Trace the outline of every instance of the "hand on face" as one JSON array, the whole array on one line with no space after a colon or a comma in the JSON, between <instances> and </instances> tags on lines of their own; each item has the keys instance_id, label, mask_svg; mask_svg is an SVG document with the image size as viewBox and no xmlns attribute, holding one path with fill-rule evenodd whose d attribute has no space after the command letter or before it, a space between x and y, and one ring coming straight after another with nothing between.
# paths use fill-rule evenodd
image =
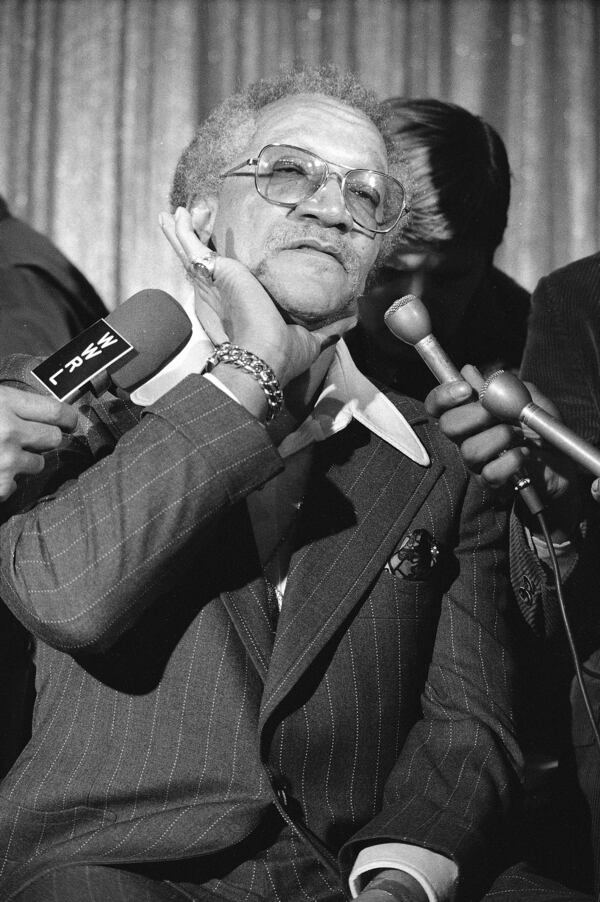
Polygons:
<instances>
[{"instance_id":1,"label":"hand on face","mask_svg":"<svg viewBox=\"0 0 600 902\"><path fill-rule=\"evenodd\" d=\"M77 415L73 408L48 396L21 391L7 386L0 386L0 501L5 501L16 489L16 478L21 475L41 472L45 466L42 452L56 449L60 444L63 432L73 432L77 422Z\"/></svg>"},{"instance_id":2,"label":"hand on face","mask_svg":"<svg viewBox=\"0 0 600 902\"><path fill-rule=\"evenodd\" d=\"M520 469L526 465L531 476L543 483L547 499L554 500L566 495L574 476L573 466L567 459L557 453L529 428L499 422L478 402L478 393L485 382L474 366L466 365L461 371L465 381L444 384L433 389L424 401L429 414L438 418L442 432L459 447L466 465L471 471L479 474L486 484L495 489L510 485ZM527 382L534 401L554 416L558 416L557 407L533 385Z\"/></svg>"},{"instance_id":3,"label":"hand on face","mask_svg":"<svg viewBox=\"0 0 600 902\"><path fill-rule=\"evenodd\" d=\"M194 287L196 315L214 345L228 341L255 353L273 369L282 387L309 368L324 349L355 324L356 317L348 317L311 332L302 326L287 324L261 284L241 262L220 255L216 258L212 283L189 267L190 263L207 257L206 243L211 235L211 213L207 206L204 217L196 213L195 228L188 210L179 207L174 216L161 213L161 228L189 274Z\"/></svg>"}]
</instances>

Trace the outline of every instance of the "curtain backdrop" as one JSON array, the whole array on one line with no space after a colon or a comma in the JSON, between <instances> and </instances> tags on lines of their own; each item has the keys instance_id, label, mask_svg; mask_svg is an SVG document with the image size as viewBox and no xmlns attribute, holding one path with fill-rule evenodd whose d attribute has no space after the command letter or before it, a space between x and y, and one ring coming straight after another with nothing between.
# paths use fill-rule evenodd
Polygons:
<instances>
[{"instance_id":1,"label":"curtain backdrop","mask_svg":"<svg viewBox=\"0 0 600 902\"><path fill-rule=\"evenodd\" d=\"M16 214L50 236L81 268L111 307L142 287L157 286L176 293L180 274L157 224L158 213L167 207L169 184L177 157L203 115L225 95L296 60L333 62L356 71L379 95L434 96L463 105L489 120L506 140L513 173L513 198L507 234L498 259L501 266L531 290L541 274L600 248L600 101L600 4L594 0L0 0L0 189Z\"/></svg>"}]
</instances>

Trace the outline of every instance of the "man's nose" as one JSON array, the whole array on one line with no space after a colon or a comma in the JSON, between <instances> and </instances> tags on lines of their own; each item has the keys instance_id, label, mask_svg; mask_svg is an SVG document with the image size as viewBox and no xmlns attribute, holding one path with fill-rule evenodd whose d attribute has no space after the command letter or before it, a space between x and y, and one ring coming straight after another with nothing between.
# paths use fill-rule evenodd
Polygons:
<instances>
[{"instance_id":1,"label":"man's nose","mask_svg":"<svg viewBox=\"0 0 600 902\"><path fill-rule=\"evenodd\" d=\"M349 231L353 228L354 222L352 217L347 208L341 188L341 177L334 173L330 173L326 180L313 195L296 205L294 212L298 217L317 219L323 226L336 227L345 232Z\"/></svg>"}]
</instances>

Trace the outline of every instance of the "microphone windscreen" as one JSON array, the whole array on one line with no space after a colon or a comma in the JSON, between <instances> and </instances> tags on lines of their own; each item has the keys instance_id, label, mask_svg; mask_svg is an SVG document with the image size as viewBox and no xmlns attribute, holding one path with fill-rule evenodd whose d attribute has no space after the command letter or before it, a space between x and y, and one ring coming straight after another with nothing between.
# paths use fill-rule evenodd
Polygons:
<instances>
[{"instance_id":1,"label":"microphone windscreen","mask_svg":"<svg viewBox=\"0 0 600 902\"><path fill-rule=\"evenodd\" d=\"M430 316L425 304L417 297L411 294L403 297L395 301L384 314L384 321L390 331L398 338L406 343L414 346L424 338L431 334L432 328Z\"/></svg>"},{"instance_id":2,"label":"microphone windscreen","mask_svg":"<svg viewBox=\"0 0 600 902\"><path fill-rule=\"evenodd\" d=\"M106 321L133 346L134 350L109 368L111 380L124 391L130 392L151 378L183 348L192 335L191 323L184 310L170 294L158 289L145 289L135 294L109 314Z\"/></svg>"}]
</instances>

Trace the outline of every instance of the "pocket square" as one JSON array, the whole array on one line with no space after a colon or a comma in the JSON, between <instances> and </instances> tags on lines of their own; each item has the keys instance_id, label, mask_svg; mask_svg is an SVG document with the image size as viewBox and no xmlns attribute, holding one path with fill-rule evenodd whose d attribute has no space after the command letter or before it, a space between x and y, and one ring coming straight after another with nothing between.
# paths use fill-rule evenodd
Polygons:
<instances>
[{"instance_id":1,"label":"pocket square","mask_svg":"<svg viewBox=\"0 0 600 902\"><path fill-rule=\"evenodd\" d=\"M439 549L430 533L424 529L417 529L411 534L405 537L386 565L386 567L392 575L411 580L426 579L439 557Z\"/></svg>"}]
</instances>

